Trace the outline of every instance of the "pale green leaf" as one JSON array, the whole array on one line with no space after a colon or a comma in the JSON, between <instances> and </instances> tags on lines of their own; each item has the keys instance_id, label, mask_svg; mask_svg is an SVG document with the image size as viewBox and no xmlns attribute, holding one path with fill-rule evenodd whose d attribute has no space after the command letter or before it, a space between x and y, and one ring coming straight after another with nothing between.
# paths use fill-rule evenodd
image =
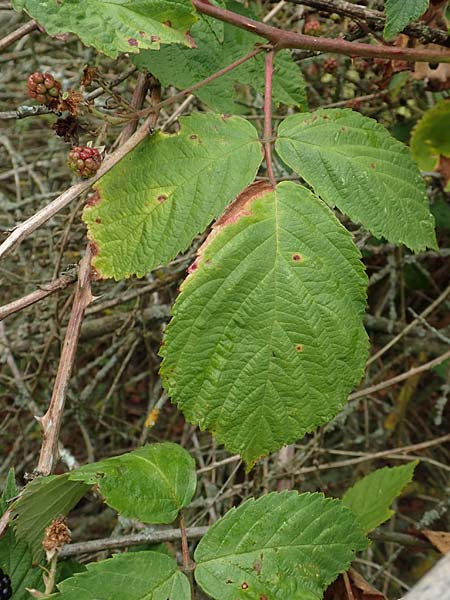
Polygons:
<instances>
[{"instance_id":1,"label":"pale green leaf","mask_svg":"<svg viewBox=\"0 0 450 600\"><path fill-rule=\"evenodd\" d=\"M408 24L422 16L429 6L429 0L386 0L385 5L386 22L384 32L384 37L387 39L392 39L405 28Z\"/></svg>"},{"instance_id":2,"label":"pale green leaf","mask_svg":"<svg viewBox=\"0 0 450 600\"><path fill-rule=\"evenodd\" d=\"M401 466L381 468L371 473L360 480L352 487L347 490L342 499L344 505L353 511L362 529L367 533L389 519L395 513L389 507L406 485L412 480L415 468L419 461L416 460Z\"/></svg>"},{"instance_id":3,"label":"pale green leaf","mask_svg":"<svg viewBox=\"0 0 450 600\"><path fill-rule=\"evenodd\" d=\"M68 513L88 490L90 486L82 482L69 480L69 473L57 476L38 477L27 484L20 497L12 506L13 527L18 540L26 542L32 553L33 559L36 563L43 555L42 543L45 530L53 520Z\"/></svg>"},{"instance_id":4,"label":"pale green leaf","mask_svg":"<svg viewBox=\"0 0 450 600\"><path fill-rule=\"evenodd\" d=\"M367 547L367 541L359 527L352 512L345 508L338 499L325 499L322 494L299 494L294 491L279 493L271 493L256 500L250 499L237 508L230 511L207 531L195 551L196 570L195 577L197 582L207 594L218 600L258 600L265 598L272 600L321 600L325 588L342 572L347 570L357 551Z\"/></svg>"},{"instance_id":5,"label":"pale green leaf","mask_svg":"<svg viewBox=\"0 0 450 600\"><path fill-rule=\"evenodd\" d=\"M411 151L420 168L427 171L432 171L437 168L440 156L450 157L450 99L443 99L425 113L415 126L412 133L411 140Z\"/></svg>"},{"instance_id":6,"label":"pale green leaf","mask_svg":"<svg viewBox=\"0 0 450 600\"><path fill-rule=\"evenodd\" d=\"M255 43L265 41L250 33L235 27L203 16L193 27L191 32L197 44L197 49L186 49L174 46L163 47L159 53L143 52L134 59L135 64L146 69L156 76L164 86L173 85L181 89L191 86L248 54L255 48ZM240 97L236 85L249 85L261 95L264 91L264 52L193 93L210 107L218 111L234 114L249 111L238 102ZM294 62L289 51L283 50L276 53L273 83L273 102L298 106L304 109L306 105L306 96L304 80L299 66ZM233 2L227 2L228 9L244 14L252 14L240 4Z\"/></svg>"},{"instance_id":7,"label":"pale green leaf","mask_svg":"<svg viewBox=\"0 0 450 600\"><path fill-rule=\"evenodd\" d=\"M190 586L187 577L179 571L175 560L161 553L149 551L115 555L110 559L86 565L88 570L58 584L59 593L53 594L50 598L57 600L110 600L114 599L127 600L191 600Z\"/></svg>"},{"instance_id":8,"label":"pale green leaf","mask_svg":"<svg viewBox=\"0 0 450 600\"><path fill-rule=\"evenodd\" d=\"M107 503L126 517L134 518L151 523L169 523L175 520L180 509L188 505L192 499L196 488L196 479L195 462L188 452L178 445L169 442L148 445L126 454L81 467L70 473L70 479L83 481L92 485L96 485Z\"/></svg>"},{"instance_id":9,"label":"pale green leaf","mask_svg":"<svg viewBox=\"0 0 450 600\"><path fill-rule=\"evenodd\" d=\"M16 10L24 10L42 26L48 34L53 36L71 32L76 34L85 45L91 46L111 57L115 58L122 52L137 53L142 49L159 49L161 44L169 44L174 43L192 46L194 41L187 34L190 27L196 20L191 2L187 0L13 0L13 5Z\"/></svg>"},{"instance_id":10,"label":"pale green leaf","mask_svg":"<svg viewBox=\"0 0 450 600\"><path fill-rule=\"evenodd\" d=\"M307 181L330 206L336 206L356 223L360 223L377 237L383 237L394 243L403 243L414 251L437 247L434 229L434 220L431 214L422 177L406 146L392 137L384 127L373 120L349 109L332 109L290 116L279 125L276 149L282 160Z\"/></svg>"},{"instance_id":11,"label":"pale green leaf","mask_svg":"<svg viewBox=\"0 0 450 600\"><path fill-rule=\"evenodd\" d=\"M88 226L88 236L95 242L96 252L93 265L103 277L125 278L133 274L141 276L163 263L167 262L189 246L195 235L203 231L210 222L220 214L231 200L254 178L262 159L261 150L256 130L250 123L238 117L227 118L210 113L182 118L180 133L173 135L158 133L148 138L100 180L96 187L99 194L99 202L85 210L83 217Z\"/></svg>"},{"instance_id":12,"label":"pale green leaf","mask_svg":"<svg viewBox=\"0 0 450 600\"><path fill-rule=\"evenodd\" d=\"M165 387L189 421L209 430L232 452L239 452L249 464L264 455L294 441L332 418L342 408L349 392L362 376L367 354L367 339L362 323L365 307L366 278L359 253L346 229L340 224L328 207L306 189L291 182L282 182L274 192L267 184L256 184L247 189L216 224L181 288L161 351L164 358L161 370Z\"/></svg>"}]
</instances>

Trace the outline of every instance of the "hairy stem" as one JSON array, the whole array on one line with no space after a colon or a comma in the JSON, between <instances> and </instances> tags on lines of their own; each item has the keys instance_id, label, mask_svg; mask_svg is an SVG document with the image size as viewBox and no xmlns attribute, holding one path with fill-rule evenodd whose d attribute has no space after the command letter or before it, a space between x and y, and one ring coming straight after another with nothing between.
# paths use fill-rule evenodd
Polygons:
<instances>
[{"instance_id":1,"label":"hairy stem","mask_svg":"<svg viewBox=\"0 0 450 600\"><path fill-rule=\"evenodd\" d=\"M272 88L274 65L273 67L274 55L274 50L271 49L266 52L265 67L265 85L264 108L264 149L267 171L270 182L274 189L276 186L276 181L273 168L272 153L271 155L272 145Z\"/></svg>"}]
</instances>

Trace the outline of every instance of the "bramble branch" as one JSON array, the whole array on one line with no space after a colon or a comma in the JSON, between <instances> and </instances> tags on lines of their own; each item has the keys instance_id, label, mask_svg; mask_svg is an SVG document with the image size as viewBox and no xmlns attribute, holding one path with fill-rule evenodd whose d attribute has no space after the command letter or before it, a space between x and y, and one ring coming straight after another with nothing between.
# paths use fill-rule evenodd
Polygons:
<instances>
[{"instance_id":1,"label":"bramble branch","mask_svg":"<svg viewBox=\"0 0 450 600\"><path fill-rule=\"evenodd\" d=\"M398 47L352 42L341 39L324 38L311 36L283 30L266 24L211 4L208 0L192 0L196 9L201 13L228 23L262 37L272 44L277 49L287 48L317 51L341 54L351 57L380 58L411 62L450 63L450 52L445 53L423 49L398 48Z\"/></svg>"},{"instance_id":2,"label":"bramble branch","mask_svg":"<svg viewBox=\"0 0 450 600\"><path fill-rule=\"evenodd\" d=\"M346 0L288 0L291 4L305 5L329 13L335 13L355 19L367 22L374 31L381 31L384 29L386 18L383 12L371 9L365 6L353 3ZM422 22L414 22L405 27L403 33L424 43L432 43L450 47L450 37L447 31L440 29L430 27Z\"/></svg>"},{"instance_id":3,"label":"bramble branch","mask_svg":"<svg viewBox=\"0 0 450 600\"><path fill-rule=\"evenodd\" d=\"M151 129L150 121L146 121L137 131L134 135L104 160L96 175L88 180L77 183L28 219L14 228L9 236L0 246L0 259L10 253L24 239L86 191L109 171L133 149L148 136ZM234 69L251 59L264 50L265 46L260 46L253 51L203 80L171 97L164 100L156 105L129 115L134 118L146 117L156 111L173 104L181 99Z\"/></svg>"}]
</instances>

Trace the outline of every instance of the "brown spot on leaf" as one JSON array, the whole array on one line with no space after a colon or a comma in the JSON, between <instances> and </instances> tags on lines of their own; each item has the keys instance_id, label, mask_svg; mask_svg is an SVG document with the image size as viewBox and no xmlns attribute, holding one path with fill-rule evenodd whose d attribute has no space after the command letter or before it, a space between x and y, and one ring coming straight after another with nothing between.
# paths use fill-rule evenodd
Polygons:
<instances>
[{"instance_id":1,"label":"brown spot on leaf","mask_svg":"<svg viewBox=\"0 0 450 600\"><path fill-rule=\"evenodd\" d=\"M242 192L237 197L227 208L224 213L216 222L213 226L213 231L229 224L236 222L242 217L251 215L250 207L253 201L274 189L270 183L263 181L259 181L250 185Z\"/></svg>"},{"instance_id":2,"label":"brown spot on leaf","mask_svg":"<svg viewBox=\"0 0 450 600\"><path fill-rule=\"evenodd\" d=\"M101 220L98 216L95 220L96 225L97 224L101 224L102 221Z\"/></svg>"},{"instance_id":3,"label":"brown spot on leaf","mask_svg":"<svg viewBox=\"0 0 450 600\"><path fill-rule=\"evenodd\" d=\"M162 194L157 197L157 201L160 203L164 203L167 199L167 195Z\"/></svg>"},{"instance_id":4,"label":"brown spot on leaf","mask_svg":"<svg viewBox=\"0 0 450 600\"><path fill-rule=\"evenodd\" d=\"M159 42L161 40L160 36L152 35L150 39L151 39L151 42Z\"/></svg>"},{"instance_id":5,"label":"brown spot on leaf","mask_svg":"<svg viewBox=\"0 0 450 600\"><path fill-rule=\"evenodd\" d=\"M296 253L295 252L292 256L292 260L296 262L300 262L302 260L302 256L300 254Z\"/></svg>"},{"instance_id":6,"label":"brown spot on leaf","mask_svg":"<svg viewBox=\"0 0 450 600\"><path fill-rule=\"evenodd\" d=\"M257 560L253 565L253 570L259 575L261 571L262 567L262 566L261 562Z\"/></svg>"},{"instance_id":7,"label":"brown spot on leaf","mask_svg":"<svg viewBox=\"0 0 450 600\"><path fill-rule=\"evenodd\" d=\"M248 583L247 582L243 582L241 586L241 587L243 590L247 590L249 587Z\"/></svg>"},{"instance_id":8,"label":"brown spot on leaf","mask_svg":"<svg viewBox=\"0 0 450 600\"><path fill-rule=\"evenodd\" d=\"M167 21L163 22L163 26L164 25L168 27L172 27L172 22L169 20L165 20Z\"/></svg>"},{"instance_id":9,"label":"brown spot on leaf","mask_svg":"<svg viewBox=\"0 0 450 600\"><path fill-rule=\"evenodd\" d=\"M185 32L185 37L190 47L195 49L197 46L196 42L189 32Z\"/></svg>"},{"instance_id":10,"label":"brown spot on leaf","mask_svg":"<svg viewBox=\"0 0 450 600\"><path fill-rule=\"evenodd\" d=\"M376 165L375 163L371 163L370 166L371 169L376 169Z\"/></svg>"},{"instance_id":11,"label":"brown spot on leaf","mask_svg":"<svg viewBox=\"0 0 450 600\"><path fill-rule=\"evenodd\" d=\"M92 207L98 205L101 199L101 197L98 189L96 189L88 196L85 207Z\"/></svg>"},{"instance_id":12,"label":"brown spot on leaf","mask_svg":"<svg viewBox=\"0 0 450 600\"><path fill-rule=\"evenodd\" d=\"M198 266L198 258L188 267L187 271L189 275L190 274L197 270Z\"/></svg>"},{"instance_id":13,"label":"brown spot on leaf","mask_svg":"<svg viewBox=\"0 0 450 600\"><path fill-rule=\"evenodd\" d=\"M259 600L268 600L268 597L265 595L260 595Z\"/></svg>"},{"instance_id":14,"label":"brown spot on leaf","mask_svg":"<svg viewBox=\"0 0 450 600\"><path fill-rule=\"evenodd\" d=\"M138 32L140 33L140 36L144 38L146 36L146 32L142 31Z\"/></svg>"},{"instance_id":15,"label":"brown spot on leaf","mask_svg":"<svg viewBox=\"0 0 450 600\"><path fill-rule=\"evenodd\" d=\"M134 38L129 38L128 40L128 44L131 46L138 46L138 41Z\"/></svg>"},{"instance_id":16,"label":"brown spot on leaf","mask_svg":"<svg viewBox=\"0 0 450 600\"><path fill-rule=\"evenodd\" d=\"M198 136L199 135L193 134L191 136L190 134L190 139L193 140L198 140L200 143L200 140Z\"/></svg>"},{"instance_id":17,"label":"brown spot on leaf","mask_svg":"<svg viewBox=\"0 0 450 600\"><path fill-rule=\"evenodd\" d=\"M297 352L301 352L303 350L303 346L301 344L297 344L296 347Z\"/></svg>"},{"instance_id":18,"label":"brown spot on leaf","mask_svg":"<svg viewBox=\"0 0 450 600\"><path fill-rule=\"evenodd\" d=\"M92 255L95 256L97 256L99 252L99 250L98 246L96 242L91 240L89 243Z\"/></svg>"}]
</instances>

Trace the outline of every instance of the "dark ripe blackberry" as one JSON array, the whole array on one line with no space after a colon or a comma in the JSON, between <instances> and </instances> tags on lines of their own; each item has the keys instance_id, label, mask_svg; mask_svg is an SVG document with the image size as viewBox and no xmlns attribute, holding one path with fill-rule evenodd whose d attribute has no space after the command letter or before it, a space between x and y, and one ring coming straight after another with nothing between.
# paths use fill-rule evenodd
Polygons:
<instances>
[{"instance_id":1,"label":"dark ripe blackberry","mask_svg":"<svg viewBox=\"0 0 450 600\"><path fill-rule=\"evenodd\" d=\"M9 600L12 596L12 592L11 581L8 575L4 574L3 570L0 567L0 600Z\"/></svg>"},{"instance_id":2,"label":"dark ripe blackberry","mask_svg":"<svg viewBox=\"0 0 450 600\"><path fill-rule=\"evenodd\" d=\"M101 155L97 149L84 146L76 146L68 153L68 165L71 170L82 178L89 178L96 174L102 162Z\"/></svg>"},{"instance_id":3,"label":"dark ripe blackberry","mask_svg":"<svg viewBox=\"0 0 450 600\"><path fill-rule=\"evenodd\" d=\"M34 99L39 103L51 107L57 105L61 95L61 84L49 73L35 72L28 77L28 92L30 97Z\"/></svg>"}]
</instances>

